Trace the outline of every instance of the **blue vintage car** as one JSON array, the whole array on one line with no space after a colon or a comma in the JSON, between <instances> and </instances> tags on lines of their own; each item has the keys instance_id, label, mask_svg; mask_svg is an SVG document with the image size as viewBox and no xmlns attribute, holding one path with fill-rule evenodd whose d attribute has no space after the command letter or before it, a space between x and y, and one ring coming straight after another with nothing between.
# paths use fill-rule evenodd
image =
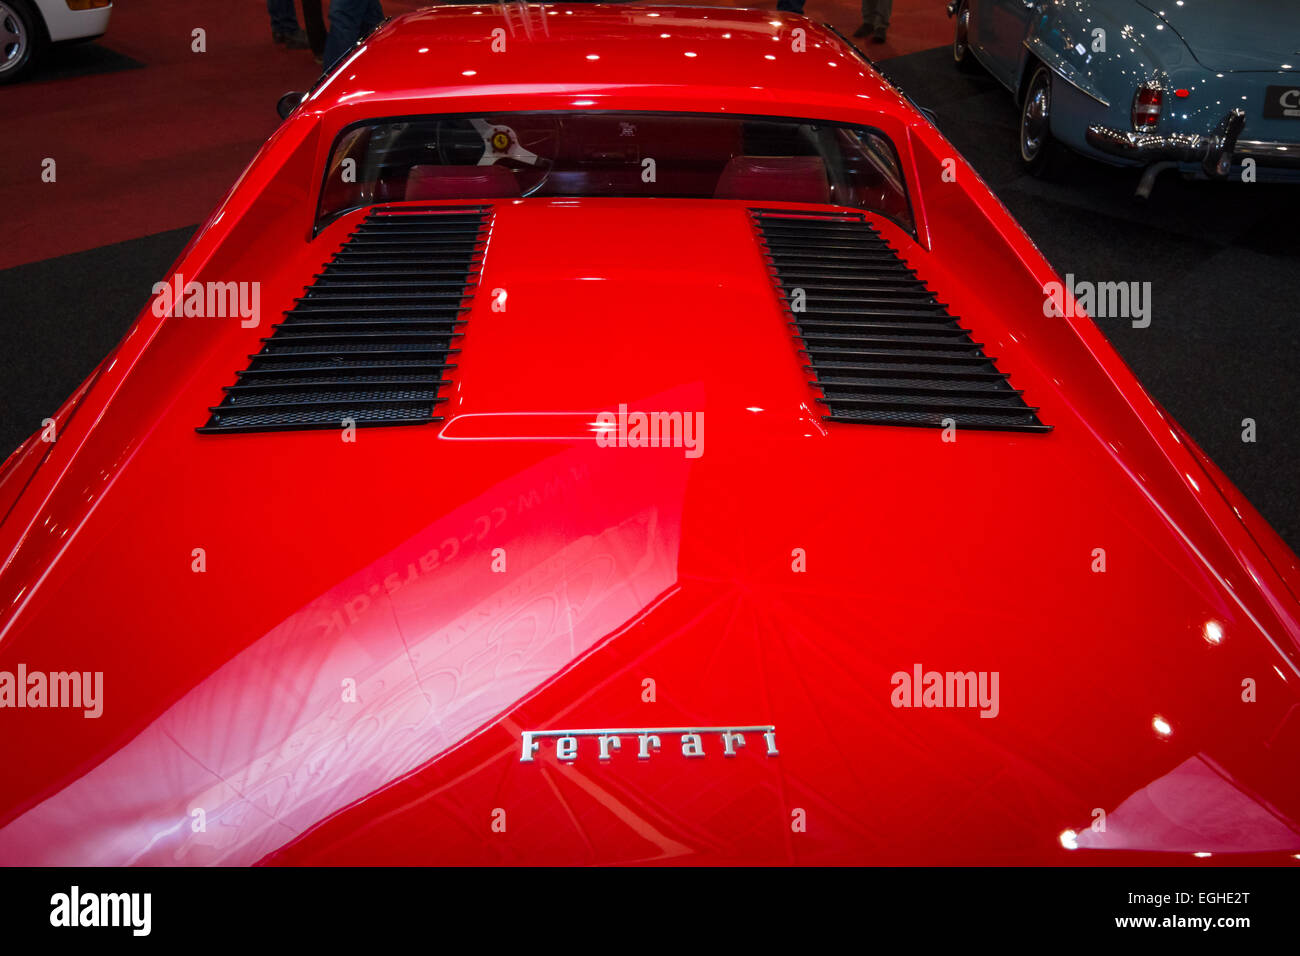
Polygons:
<instances>
[{"instance_id":1,"label":"blue vintage car","mask_svg":"<svg viewBox=\"0 0 1300 956\"><path fill-rule=\"evenodd\" d=\"M1137 192L1146 197L1159 173L1171 168L1196 177L1300 180L1300 0L951 0L947 10L955 19L953 54L958 67L973 68L975 60L1012 91L1021 110L1019 142L1021 160L1031 172L1043 173L1061 144L1089 157L1114 164L1146 167Z\"/></svg>"}]
</instances>

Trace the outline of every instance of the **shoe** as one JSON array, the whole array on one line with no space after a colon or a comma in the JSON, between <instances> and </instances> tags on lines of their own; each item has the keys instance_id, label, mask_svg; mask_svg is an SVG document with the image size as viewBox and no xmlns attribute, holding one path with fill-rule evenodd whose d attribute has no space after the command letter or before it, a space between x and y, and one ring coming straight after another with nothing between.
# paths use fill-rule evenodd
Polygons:
<instances>
[{"instance_id":1,"label":"shoe","mask_svg":"<svg viewBox=\"0 0 1300 956\"><path fill-rule=\"evenodd\" d=\"M852 35L855 38L864 38L871 30L870 26L865 22L863 22Z\"/></svg>"},{"instance_id":2,"label":"shoe","mask_svg":"<svg viewBox=\"0 0 1300 956\"><path fill-rule=\"evenodd\" d=\"M274 43L283 45L288 49L295 50L304 49L308 49L310 45L306 34L303 30L299 29L289 33L285 33L274 31L272 33L272 38Z\"/></svg>"},{"instance_id":3,"label":"shoe","mask_svg":"<svg viewBox=\"0 0 1300 956\"><path fill-rule=\"evenodd\" d=\"M886 27L880 26L875 29L871 38L873 43L882 43L886 42Z\"/></svg>"}]
</instances>

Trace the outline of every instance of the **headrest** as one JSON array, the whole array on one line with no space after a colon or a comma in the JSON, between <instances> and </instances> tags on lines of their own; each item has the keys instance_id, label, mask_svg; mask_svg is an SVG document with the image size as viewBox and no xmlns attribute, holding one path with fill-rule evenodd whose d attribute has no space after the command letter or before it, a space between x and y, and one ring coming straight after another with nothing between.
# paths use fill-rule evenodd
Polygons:
<instances>
[{"instance_id":1,"label":"headrest","mask_svg":"<svg viewBox=\"0 0 1300 956\"><path fill-rule=\"evenodd\" d=\"M404 200L465 199L511 198L521 196L516 176L502 165L472 166L434 165L415 165L410 168L405 189Z\"/></svg>"},{"instance_id":2,"label":"headrest","mask_svg":"<svg viewBox=\"0 0 1300 956\"><path fill-rule=\"evenodd\" d=\"M715 198L769 201L781 201L825 204L830 202L829 186L823 160L815 156L786 157L741 155L731 158L720 176L715 192Z\"/></svg>"}]
</instances>

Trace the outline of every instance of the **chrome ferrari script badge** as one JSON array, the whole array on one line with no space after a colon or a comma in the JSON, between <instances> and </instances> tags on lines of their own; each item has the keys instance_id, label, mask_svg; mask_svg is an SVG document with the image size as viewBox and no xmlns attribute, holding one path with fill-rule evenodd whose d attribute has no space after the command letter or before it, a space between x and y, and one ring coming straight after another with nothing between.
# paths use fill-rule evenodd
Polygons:
<instances>
[{"instance_id":1,"label":"chrome ferrari script badge","mask_svg":"<svg viewBox=\"0 0 1300 956\"><path fill-rule=\"evenodd\" d=\"M735 757L740 749L747 746L747 735L760 735L766 747L766 757L778 756L774 725L751 726L552 730L523 732L521 762L532 762L545 740L554 740L554 754L559 761L573 762L579 757L580 739L595 738L599 760L611 760L614 752L622 751L624 739L635 739L637 759L646 760L660 751L665 738L679 737L682 757L699 758L718 752L725 757ZM580 749L590 752L592 748L589 743ZM709 750L705 746L705 740L709 740Z\"/></svg>"}]
</instances>

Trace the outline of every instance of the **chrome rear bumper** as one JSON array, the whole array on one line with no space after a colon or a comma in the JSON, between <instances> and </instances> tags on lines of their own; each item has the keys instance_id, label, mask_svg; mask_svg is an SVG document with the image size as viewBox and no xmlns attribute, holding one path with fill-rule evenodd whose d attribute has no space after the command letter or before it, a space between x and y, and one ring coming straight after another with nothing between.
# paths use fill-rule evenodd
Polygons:
<instances>
[{"instance_id":1,"label":"chrome rear bumper","mask_svg":"<svg viewBox=\"0 0 1300 956\"><path fill-rule=\"evenodd\" d=\"M1089 127L1085 138L1089 145L1108 154L1145 163L1200 163L1206 175L1213 178L1226 178L1233 165L1234 157L1246 143L1238 144L1238 137L1245 123L1245 111L1235 108L1224 116L1214 131L1208 135L1179 133L1161 134L1118 130L1098 125ZM1258 143L1258 147L1276 147L1283 144L1268 144ZM1263 163L1263 159L1256 156L1257 162Z\"/></svg>"},{"instance_id":2,"label":"chrome rear bumper","mask_svg":"<svg viewBox=\"0 0 1300 956\"><path fill-rule=\"evenodd\" d=\"M1246 158L1253 158L1259 166L1300 168L1300 142L1286 143L1239 139L1235 144L1234 160L1239 163Z\"/></svg>"}]
</instances>

